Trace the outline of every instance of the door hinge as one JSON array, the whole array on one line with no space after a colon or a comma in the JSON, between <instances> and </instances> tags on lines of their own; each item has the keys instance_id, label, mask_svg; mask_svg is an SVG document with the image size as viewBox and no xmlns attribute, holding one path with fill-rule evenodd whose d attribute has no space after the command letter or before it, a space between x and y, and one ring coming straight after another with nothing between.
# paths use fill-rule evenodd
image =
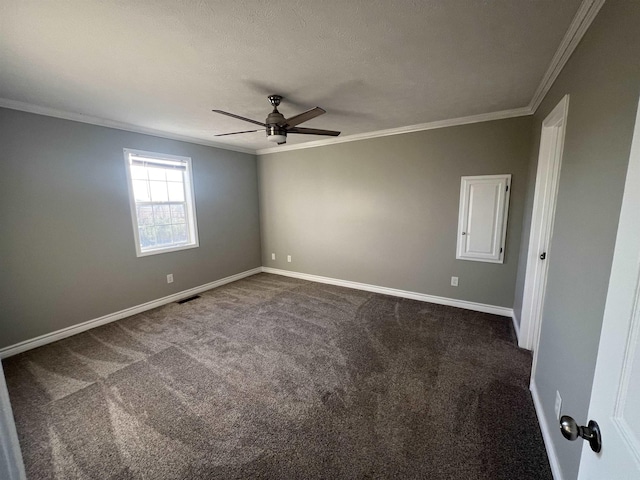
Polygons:
<instances>
[{"instance_id":1,"label":"door hinge","mask_svg":"<svg viewBox=\"0 0 640 480\"><path fill-rule=\"evenodd\" d=\"M508 193L509 189L509 185L506 185L506 190Z\"/></svg>"},{"instance_id":2,"label":"door hinge","mask_svg":"<svg viewBox=\"0 0 640 480\"><path fill-rule=\"evenodd\" d=\"M503 249L502 246L500 249L500 253L503 253Z\"/></svg>"}]
</instances>

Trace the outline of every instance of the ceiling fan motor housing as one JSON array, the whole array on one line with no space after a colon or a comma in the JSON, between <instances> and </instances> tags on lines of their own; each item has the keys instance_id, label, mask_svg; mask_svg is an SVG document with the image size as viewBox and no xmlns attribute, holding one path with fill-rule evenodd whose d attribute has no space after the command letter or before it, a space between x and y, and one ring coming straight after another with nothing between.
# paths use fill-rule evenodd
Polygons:
<instances>
[{"instance_id":1,"label":"ceiling fan motor housing","mask_svg":"<svg viewBox=\"0 0 640 480\"><path fill-rule=\"evenodd\" d=\"M265 121L266 127L266 133L267 137L274 135L281 135L286 137L287 133L286 128L280 125L284 125L286 120L284 116L275 109L274 111L268 115Z\"/></svg>"},{"instance_id":2,"label":"ceiling fan motor housing","mask_svg":"<svg viewBox=\"0 0 640 480\"><path fill-rule=\"evenodd\" d=\"M267 136L276 135L282 135L286 136L287 132L286 129L276 124L268 124L266 128L266 130Z\"/></svg>"}]
</instances>

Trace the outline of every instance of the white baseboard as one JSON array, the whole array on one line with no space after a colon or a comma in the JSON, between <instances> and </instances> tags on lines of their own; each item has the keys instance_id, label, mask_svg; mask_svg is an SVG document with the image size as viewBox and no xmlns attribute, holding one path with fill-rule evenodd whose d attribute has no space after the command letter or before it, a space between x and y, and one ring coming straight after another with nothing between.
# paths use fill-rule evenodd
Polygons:
<instances>
[{"instance_id":1,"label":"white baseboard","mask_svg":"<svg viewBox=\"0 0 640 480\"><path fill-rule=\"evenodd\" d=\"M520 343L520 327L518 319L516 314L514 310L512 317L512 321L514 328L515 333L516 335L516 339L519 346Z\"/></svg>"},{"instance_id":2,"label":"white baseboard","mask_svg":"<svg viewBox=\"0 0 640 480\"><path fill-rule=\"evenodd\" d=\"M442 297L435 296L414 292L385 287L338 279L296 272L268 267L262 267L262 272L302 279L315 282L335 285L360 290L417 300L437 304L450 306L508 317L513 317L513 310L510 308Z\"/></svg>"},{"instance_id":3,"label":"white baseboard","mask_svg":"<svg viewBox=\"0 0 640 480\"><path fill-rule=\"evenodd\" d=\"M68 337L111 322L146 311L219 286L262 272L292 277L320 283L324 283L383 294L461 308L513 318L513 310L509 308L436 296L344 280L265 267L260 267L243 272L212 282L145 303L59 330L0 349L0 359L12 356Z\"/></svg>"},{"instance_id":4,"label":"white baseboard","mask_svg":"<svg viewBox=\"0 0 640 480\"><path fill-rule=\"evenodd\" d=\"M223 278L219 280L186 290L110 314L78 324L0 349L0 359L4 358L60 340L96 327L170 303L174 302L183 298L203 292L241 279L261 272L262 268L258 267L253 269Z\"/></svg>"},{"instance_id":5,"label":"white baseboard","mask_svg":"<svg viewBox=\"0 0 640 480\"><path fill-rule=\"evenodd\" d=\"M532 379L530 386L534 405L544 442L551 469L554 480L563 480L562 472L560 468L558 456L554 446L550 427L547 422L543 411L542 404L537 389L536 385Z\"/></svg>"}]
</instances>

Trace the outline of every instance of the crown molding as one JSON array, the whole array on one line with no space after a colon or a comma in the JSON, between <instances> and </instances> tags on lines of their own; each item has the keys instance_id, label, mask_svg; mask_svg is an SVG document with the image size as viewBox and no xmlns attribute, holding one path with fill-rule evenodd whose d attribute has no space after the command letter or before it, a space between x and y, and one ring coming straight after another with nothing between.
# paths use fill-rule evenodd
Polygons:
<instances>
[{"instance_id":1,"label":"crown molding","mask_svg":"<svg viewBox=\"0 0 640 480\"><path fill-rule=\"evenodd\" d=\"M551 61L547 70L533 96L528 106L514 109L419 124L307 142L299 144L271 147L255 150L251 148L230 145L153 129L87 115L63 111L8 99L0 98L0 107L85 123L132 132L250 154L259 155L318 147L388 136L502 119L531 115L535 113L603 5L606 0L583 0Z\"/></svg>"},{"instance_id":2,"label":"crown molding","mask_svg":"<svg viewBox=\"0 0 640 480\"><path fill-rule=\"evenodd\" d=\"M212 147L244 153L255 154L255 150L250 148L235 146L177 134L173 133L139 126L122 122L115 121L93 116L69 112L3 98L0 98L0 107L73 121L137 133L195 144Z\"/></svg>"},{"instance_id":3,"label":"crown molding","mask_svg":"<svg viewBox=\"0 0 640 480\"><path fill-rule=\"evenodd\" d=\"M551 61L547 70L527 107L439 121L409 126L352 135L285 146L264 148L256 150L257 155L311 148L387 136L488 121L529 115L533 115L547 94L606 0L583 0Z\"/></svg>"},{"instance_id":4,"label":"crown molding","mask_svg":"<svg viewBox=\"0 0 640 480\"><path fill-rule=\"evenodd\" d=\"M369 139L442 128L483 122L523 116L532 114L529 107L520 108L476 115L443 120L395 128L349 135L342 137L334 137L329 139L306 142L305 143L258 149L255 153L259 155L287 151L305 149Z\"/></svg>"},{"instance_id":5,"label":"crown molding","mask_svg":"<svg viewBox=\"0 0 640 480\"><path fill-rule=\"evenodd\" d=\"M552 59L548 68L532 98L529 107L533 115L547 94L574 51L606 0L583 0Z\"/></svg>"}]
</instances>

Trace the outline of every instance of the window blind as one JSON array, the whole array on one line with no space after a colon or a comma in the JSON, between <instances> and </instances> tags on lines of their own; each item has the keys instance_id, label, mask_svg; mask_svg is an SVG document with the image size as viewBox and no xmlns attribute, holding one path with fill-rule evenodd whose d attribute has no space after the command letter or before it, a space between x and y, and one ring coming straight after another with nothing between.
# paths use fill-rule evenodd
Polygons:
<instances>
[{"instance_id":1,"label":"window blind","mask_svg":"<svg viewBox=\"0 0 640 480\"><path fill-rule=\"evenodd\" d=\"M187 162L178 160L157 158L145 157L137 155L130 154L129 156L130 164L136 166L156 168L170 169L174 169L184 171L187 169Z\"/></svg>"}]
</instances>

